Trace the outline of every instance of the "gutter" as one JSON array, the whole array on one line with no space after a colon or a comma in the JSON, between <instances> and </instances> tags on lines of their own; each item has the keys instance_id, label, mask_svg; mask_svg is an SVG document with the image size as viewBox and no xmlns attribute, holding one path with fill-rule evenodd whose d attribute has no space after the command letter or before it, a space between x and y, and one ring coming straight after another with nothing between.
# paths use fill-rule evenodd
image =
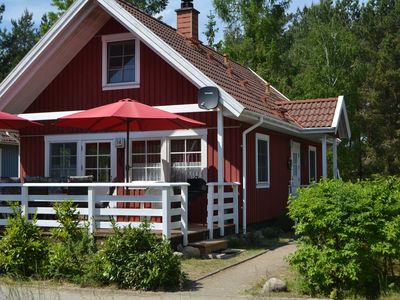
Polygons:
<instances>
[{"instance_id":1,"label":"gutter","mask_svg":"<svg viewBox=\"0 0 400 300\"><path fill-rule=\"evenodd\" d=\"M247 177L247 135L252 131L263 124L264 122L264 116L261 115L259 121L255 124L244 131L242 135L242 148L243 146L242 153L242 170L243 178L242 176L243 192L242 198L243 200L243 234L246 234L247 230Z\"/></svg>"}]
</instances>

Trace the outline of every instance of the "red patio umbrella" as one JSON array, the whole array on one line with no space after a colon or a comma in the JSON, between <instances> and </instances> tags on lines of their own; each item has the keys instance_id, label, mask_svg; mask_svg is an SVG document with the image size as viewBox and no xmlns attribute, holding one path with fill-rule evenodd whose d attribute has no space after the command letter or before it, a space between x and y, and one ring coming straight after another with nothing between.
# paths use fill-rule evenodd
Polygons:
<instances>
[{"instance_id":1,"label":"red patio umbrella","mask_svg":"<svg viewBox=\"0 0 400 300\"><path fill-rule=\"evenodd\" d=\"M204 123L188 118L161 110L130 99L124 99L111 104L101 106L60 118L54 125L61 126L85 129L92 131L126 131L127 150L126 155L126 178L129 171L129 131L171 130L178 129L188 129L205 125Z\"/></svg>"},{"instance_id":2,"label":"red patio umbrella","mask_svg":"<svg viewBox=\"0 0 400 300\"><path fill-rule=\"evenodd\" d=\"M43 126L42 124L25 119L12 114L7 113L3 112L0 112L0 128L3 129L13 129L15 130L31 126Z\"/></svg>"}]
</instances>

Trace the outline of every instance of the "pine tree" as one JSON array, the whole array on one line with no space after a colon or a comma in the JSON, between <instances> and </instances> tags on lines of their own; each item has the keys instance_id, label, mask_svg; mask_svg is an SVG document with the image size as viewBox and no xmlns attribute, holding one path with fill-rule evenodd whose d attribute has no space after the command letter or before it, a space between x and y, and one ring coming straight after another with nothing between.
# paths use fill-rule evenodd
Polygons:
<instances>
[{"instance_id":1,"label":"pine tree","mask_svg":"<svg viewBox=\"0 0 400 300\"><path fill-rule=\"evenodd\" d=\"M11 31L4 29L0 32L0 78L4 79L7 75L19 62L29 51L35 44L38 39L38 32L34 25L33 16L29 11L25 10L19 20L11 20Z\"/></svg>"}]
</instances>

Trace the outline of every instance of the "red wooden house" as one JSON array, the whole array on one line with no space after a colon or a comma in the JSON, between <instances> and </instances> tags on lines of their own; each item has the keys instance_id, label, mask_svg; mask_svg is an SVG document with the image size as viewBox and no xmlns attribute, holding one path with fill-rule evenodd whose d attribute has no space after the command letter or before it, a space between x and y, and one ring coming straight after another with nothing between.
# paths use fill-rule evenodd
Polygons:
<instances>
[{"instance_id":1,"label":"red wooden house","mask_svg":"<svg viewBox=\"0 0 400 300\"><path fill-rule=\"evenodd\" d=\"M191 178L201 177L209 183L240 183L239 198L243 226L277 217L285 212L289 192L302 185L306 185L327 175L327 147L332 146L334 176L338 176L336 152L337 140L351 136L343 97L291 101L250 69L235 62L202 44L198 38L198 13L188 1L182 1L182 7L177 10L177 30L120 0L76 0L72 6L28 54L3 82L0 87L0 110L45 123L44 128L33 128L20 131L20 155L19 176L41 176L60 177L92 174L97 182L107 182L116 177L122 180L124 173L123 133L93 133L52 126L55 120L70 113L129 98L204 122L208 125L201 129L151 132L132 132L130 137L131 181L184 182ZM220 109L208 110L198 108L197 91L204 86L214 86L220 90ZM205 211L207 206L198 206Z\"/></svg>"}]
</instances>

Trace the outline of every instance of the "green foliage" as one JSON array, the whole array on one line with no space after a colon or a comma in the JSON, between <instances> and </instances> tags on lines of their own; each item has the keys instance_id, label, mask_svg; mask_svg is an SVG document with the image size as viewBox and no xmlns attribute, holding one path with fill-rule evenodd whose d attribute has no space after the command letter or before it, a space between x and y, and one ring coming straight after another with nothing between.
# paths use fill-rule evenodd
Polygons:
<instances>
[{"instance_id":1,"label":"green foliage","mask_svg":"<svg viewBox=\"0 0 400 300\"><path fill-rule=\"evenodd\" d=\"M46 275L51 278L56 279L67 279L72 281L79 282L81 277L85 275L87 270L85 266L89 264L95 252L95 243L93 237L88 232L88 227L80 227L80 222L78 218L79 214L76 207L71 200L54 204L54 208L56 211L57 220L61 223L61 227L52 230L53 235L49 247L49 260L46 269Z\"/></svg>"},{"instance_id":2,"label":"green foliage","mask_svg":"<svg viewBox=\"0 0 400 300\"><path fill-rule=\"evenodd\" d=\"M23 216L20 208L16 206L12 206L13 214L9 219L3 236L0 241L0 273L13 276L22 277L28 277L40 274L47 257L47 246L45 241L42 236L42 231L36 224L36 216L32 222L28 222L25 216Z\"/></svg>"},{"instance_id":3,"label":"green foliage","mask_svg":"<svg viewBox=\"0 0 400 300\"><path fill-rule=\"evenodd\" d=\"M158 241L155 236L151 232L148 224L144 223L140 228L133 228L129 227L122 229L114 226L114 235L108 237L104 243L102 250L99 254L104 267L103 277L106 282L115 283L124 288L131 288L145 290L170 289L176 287L180 284L183 275L180 268L180 260L174 255L171 247L168 241Z\"/></svg>"},{"instance_id":4,"label":"green foliage","mask_svg":"<svg viewBox=\"0 0 400 300\"><path fill-rule=\"evenodd\" d=\"M400 257L399 247L400 229L399 225L400 205L400 180L392 178L354 183L348 183L337 180L324 181L309 188L300 190L298 198L290 201L289 214L292 219L297 221L296 234L301 236L297 251L289 259L290 264L296 268L304 279L305 286L310 293L340 298L347 293L371 297L376 297L380 290L385 290L390 282L394 271L393 267Z\"/></svg>"},{"instance_id":5,"label":"green foliage","mask_svg":"<svg viewBox=\"0 0 400 300\"><path fill-rule=\"evenodd\" d=\"M29 11L25 10L22 15L18 20L11 19L11 31L4 29L0 31L0 80L4 79L8 74L20 61L29 51L38 40L38 33L33 22L33 15ZM0 11L4 10L4 6L1 6Z\"/></svg>"},{"instance_id":6,"label":"green foliage","mask_svg":"<svg viewBox=\"0 0 400 300\"><path fill-rule=\"evenodd\" d=\"M206 25L206 31L204 32L205 38L206 36L208 46L212 48L217 49L221 48L221 42L215 43L215 37L219 30L219 28L216 28L217 23L215 19L216 17L215 15L211 10L208 16L207 15L208 21Z\"/></svg>"}]
</instances>

